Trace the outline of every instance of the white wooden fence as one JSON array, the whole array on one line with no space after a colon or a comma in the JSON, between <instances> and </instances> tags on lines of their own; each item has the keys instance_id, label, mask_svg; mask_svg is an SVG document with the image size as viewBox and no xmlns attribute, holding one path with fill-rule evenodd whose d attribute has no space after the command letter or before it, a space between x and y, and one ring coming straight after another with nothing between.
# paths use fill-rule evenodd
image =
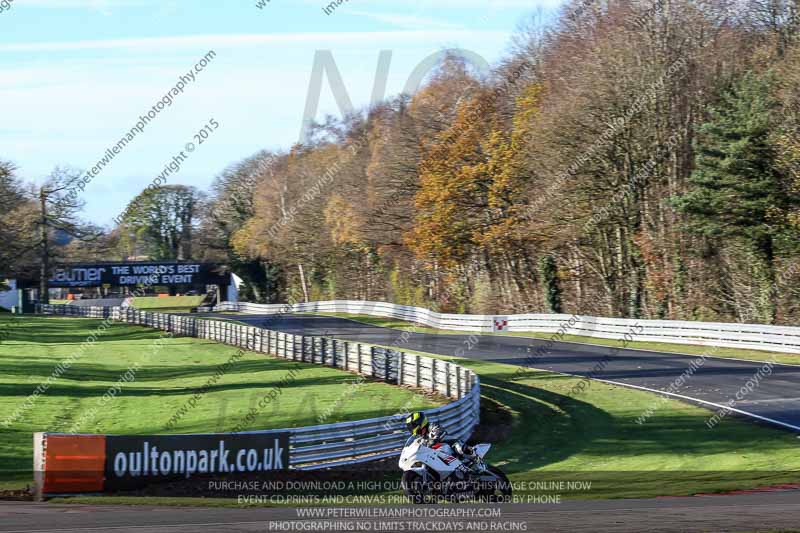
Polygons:
<instances>
[{"instance_id":1,"label":"white wooden fence","mask_svg":"<svg viewBox=\"0 0 800 533\"><path fill-rule=\"evenodd\" d=\"M651 341L668 343L713 346L800 353L800 327L789 327L751 324L656 320L643 320L548 314L476 315L438 313L424 308L399 305L384 302L352 301L343 300L271 305L244 303L224 303L214 308L199 309L209 311L235 311L252 314L268 314L293 312L330 313L347 313L396 318L444 330L479 332L522 332L555 333L562 331L566 334L608 339L620 339L629 333L637 341Z\"/></svg>"},{"instance_id":2,"label":"white wooden fence","mask_svg":"<svg viewBox=\"0 0 800 533\"><path fill-rule=\"evenodd\" d=\"M253 351L269 354L299 362L321 364L384 380L397 385L408 385L436 392L455 401L425 412L432 421L442 425L450 436L466 440L479 420L480 396L479 378L471 371L450 362L356 342L342 341L330 338L295 335L221 321L143 311L128 307L82 307L66 305L38 305L36 311L43 314L108 319L156 328L178 335L207 339ZM308 470L353 464L386 458L398 455L408 435L403 423L406 413L364 420L281 430L290 432L290 468Z\"/></svg>"}]
</instances>

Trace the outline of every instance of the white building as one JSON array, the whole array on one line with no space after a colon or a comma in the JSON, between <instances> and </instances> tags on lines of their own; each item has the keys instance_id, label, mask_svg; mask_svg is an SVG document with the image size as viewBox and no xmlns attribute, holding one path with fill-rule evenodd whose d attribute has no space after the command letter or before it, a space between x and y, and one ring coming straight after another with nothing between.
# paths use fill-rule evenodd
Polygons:
<instances>
[{"instance_id":1,"label":"white building","mask_svg":"<svg viewBox=\"0 0 800 533\"><path fill-rule=\"evenodd\" d=\"M0 308L11 310L11 308L18 305L18 294L16 280L6 280L6 285L11 289L6 291L0 291Z\"/></svg>"}]
</instances>

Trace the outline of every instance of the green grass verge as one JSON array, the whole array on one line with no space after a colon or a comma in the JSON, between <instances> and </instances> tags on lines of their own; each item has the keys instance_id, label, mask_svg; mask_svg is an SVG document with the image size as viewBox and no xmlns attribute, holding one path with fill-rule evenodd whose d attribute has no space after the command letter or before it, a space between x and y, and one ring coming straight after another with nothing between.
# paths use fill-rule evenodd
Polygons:
<instances>
[{"instance_id":1,"label":"green grass verge","mask_svg":"<svg viewBox=\"0 0 800 533\"><path fill-rule=\"evenodd\" d=\"M139 309L150 311L165 312L187 312L191 309L200 305L204 299L204 296L172 296L168 297L133 297L132 302L133 306ZM50 300L50 303L56 305L63 305L71 303L67 300Z\"/></svg>"},{"instance_id":2,"label":"green grass verge","mask_svg":"<svg viewBox=\"0 0 800 533\"><path fill-rule=\"evenodd\" d=\"M470 368L480 376L482 389L482 428L476 437L495 442L488 459L491 463L501 465L512 481L549 480L592 482L591 490L562 493L565 499L623 498L690 495L707 492L716 493L789 483L800 484L799 435L732 417L725 418L711 430L706 425L712 411L650 393L593 381L581 393L578 385L583 379L504 364L441 356L434 356ZM638 418L651 407L653 412L641 425Z\"/></svg>"},{"instance_id":3,"label":"green grass verge","mask_svg":"<svg viewBox=\"0 0 800 533\"><path fill-rule=\"evenodd\" d=\"M501 467L516 484L539 482L583 483L583 489L517 490L516 494L524 498L558 495L563 499L641 498L663 496L686 496L701 493L718 493L786 483L800 483L800 457L797 437L791 433L728 417L712 430L705 427L710 411L645 392L594 382L580 394L573 393L580 379L536 370L521 371L517 366L436 356L469 367L479 374L482 385L482 423L476 435L478 440L493 443L486 460ZM194 499L190 498L109 496L61 499L57 501L76 503L135 504L231 507L241 507L234 499ZM651 406L656 408L643 425L636 422L642 412Z\"/></svg>"},{"instance_id":4,"label":"green grass verge","mask_svg":"<svg viewBox=\"0 0 800 533\"><path fill-rule=\"evenodd\" d=\"M747 359L758 361L773 361L779 363L800 365L800 354L796 354L732 348L716 348L705 346L633 341L626 346L631 349L638 349L690 355L702 355L711 353L714 357ZM438 329L414 324L414 323L397 319L345 313L307 313L312 314L345 318L373 325L422 333L469 335L469 332ZM561 340L565 341L605 346L619 347L621 341L612 339L605 339L573 335L564 335ZM554 335L549 333L519 332L498 332L494 333L480 333L484 335L513 336L518 337L544 339L549 339Z\"/></svg>"},{"instance_id":5,"label":"green grass verge","mask_svg":"<svg viewBox=\"0 0 800 533\"><path fill-rule=\"evenodd\" d=\"M166 312L187 312L192 308L200 306L205 296L173 296L169 297L134 297L131 304L136 308L149 311Z\"/></svg>"},{"instance_id":6,"label":"green grass verge","mask_svg":"<svg viewBox=\"0 0 800 533\"><path fill-rule=\"evenodd\" d=\"M238 352L237 348L199 339L165 337L161 348L155 343L163 332L126 324L115 324L97 338L96 342L27 409L6 428L2 423L16 412L39 385L50 377L57 365L78 351L82 343L102 324L100 320L25 315L19 318L0 316L0 331L8 330L11 334L0 345L0 489L21 488L32 481L32 433L39 431L67 431L79 422L78 431L117 434L195 433L230 431L239 424L252 405L298 367L296 378L281 388L282 392L264 412L259 413L249 429L266 429L316 425L332 405L337 407L323 422L329 423L391 415L408 403L417 408L430 408L438 403L413 391L379 382L368 381L357 387L357 393L344 396L357 379L353 374L317 365L303 364L249 352L232 362L228 370L170 432L164 430L170 418ZM102 397L130 368L135 368L135 382L123 383L117 397L103 405Z\"/></svg>"}]
</instances>

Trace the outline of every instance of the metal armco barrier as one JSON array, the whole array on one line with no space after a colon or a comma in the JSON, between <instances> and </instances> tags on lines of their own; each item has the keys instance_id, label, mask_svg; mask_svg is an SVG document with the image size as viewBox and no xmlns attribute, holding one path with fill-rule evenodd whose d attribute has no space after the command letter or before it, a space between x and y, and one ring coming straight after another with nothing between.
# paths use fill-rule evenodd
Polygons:
<instances>
[{"instance_id":1,"label":"metal armco barrier","mask_svg":"<svg viewBox=\"0 0 800 533\"><path fill-rule=\"evenodd\" d=\"M617 340L633 332L634 340L680 344L699 345L800 353L800 327L775 326L754 324L608 318L559 314L475 315L438 313L424 308L400 305L383 302L351 301L344 300L272 305L244 303L223 303L218 307L199 310L236 311L253 314L288 313L295 312L360 314L400 319L440 329L473 332L494 332L498 331L548 333L557 333Z\"/></svg>"},{"instance_id":2,"label":"metal armco barrier","mask_svg":"<svg viewBox=\"0 0 800 533\"><path fill-rule=\"evenodd\" d=\"M447 405L425 411L432 421L442 425L451 436L466 440L479 422L480 386L478 377L471 371L453 363L415 354L358 343L329 338L295 335L227 322L160 313L141 311L131 307L83 307L64 305L37 305L37 312L42 314L106 319L156 328L181 336L206 339L299 362L327 365L400 385L407 385L436 392L455 400ZM392 416L308 427L266 430L217 435L252 435L282 432L289 433L289 469L311 470L356 464L397 456L408 436L403 421L405 413ZM69 435L37 432L34 436L34 471L37 477L37 488L40 494L52 493L48 485L56 486L48 476L48 462L59 461L57 468L61 471L81 472L86 470L85 460L99 454L100 440L107 437L96 435ZM99 450L86 454L76 442L63 437L81 438ZM49 453L54 449L47 446L49 437L57 442L58 454ZM90 461L95 472L99 458ZM96 479L86 485L97 489ZM86 491L79 482L75 491ZM60 485L58 492L71 492Z\"/></svg>"}]
</instances>

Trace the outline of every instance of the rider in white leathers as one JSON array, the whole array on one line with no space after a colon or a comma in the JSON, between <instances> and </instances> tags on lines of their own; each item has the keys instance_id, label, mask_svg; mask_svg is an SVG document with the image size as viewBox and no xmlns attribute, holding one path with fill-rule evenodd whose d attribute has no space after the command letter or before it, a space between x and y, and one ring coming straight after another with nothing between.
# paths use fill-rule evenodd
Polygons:
<instances>
[{"instance_id":1,"label":"rider in white leathers","mask_svg":"<svg viewBox=\"0 0 800 533\"><path fill-rule=\"evenodd\" d=\"M474 455L472 448L463 443L458 439L446 437L446 431L442 429L439 425L431 424L423 412L414 412L406 418L406 426L413 436L419 437L423 439L425 446L431 447L438 443L448 444L464 463L472 462Z\"/></svg>"}]
</instances>

